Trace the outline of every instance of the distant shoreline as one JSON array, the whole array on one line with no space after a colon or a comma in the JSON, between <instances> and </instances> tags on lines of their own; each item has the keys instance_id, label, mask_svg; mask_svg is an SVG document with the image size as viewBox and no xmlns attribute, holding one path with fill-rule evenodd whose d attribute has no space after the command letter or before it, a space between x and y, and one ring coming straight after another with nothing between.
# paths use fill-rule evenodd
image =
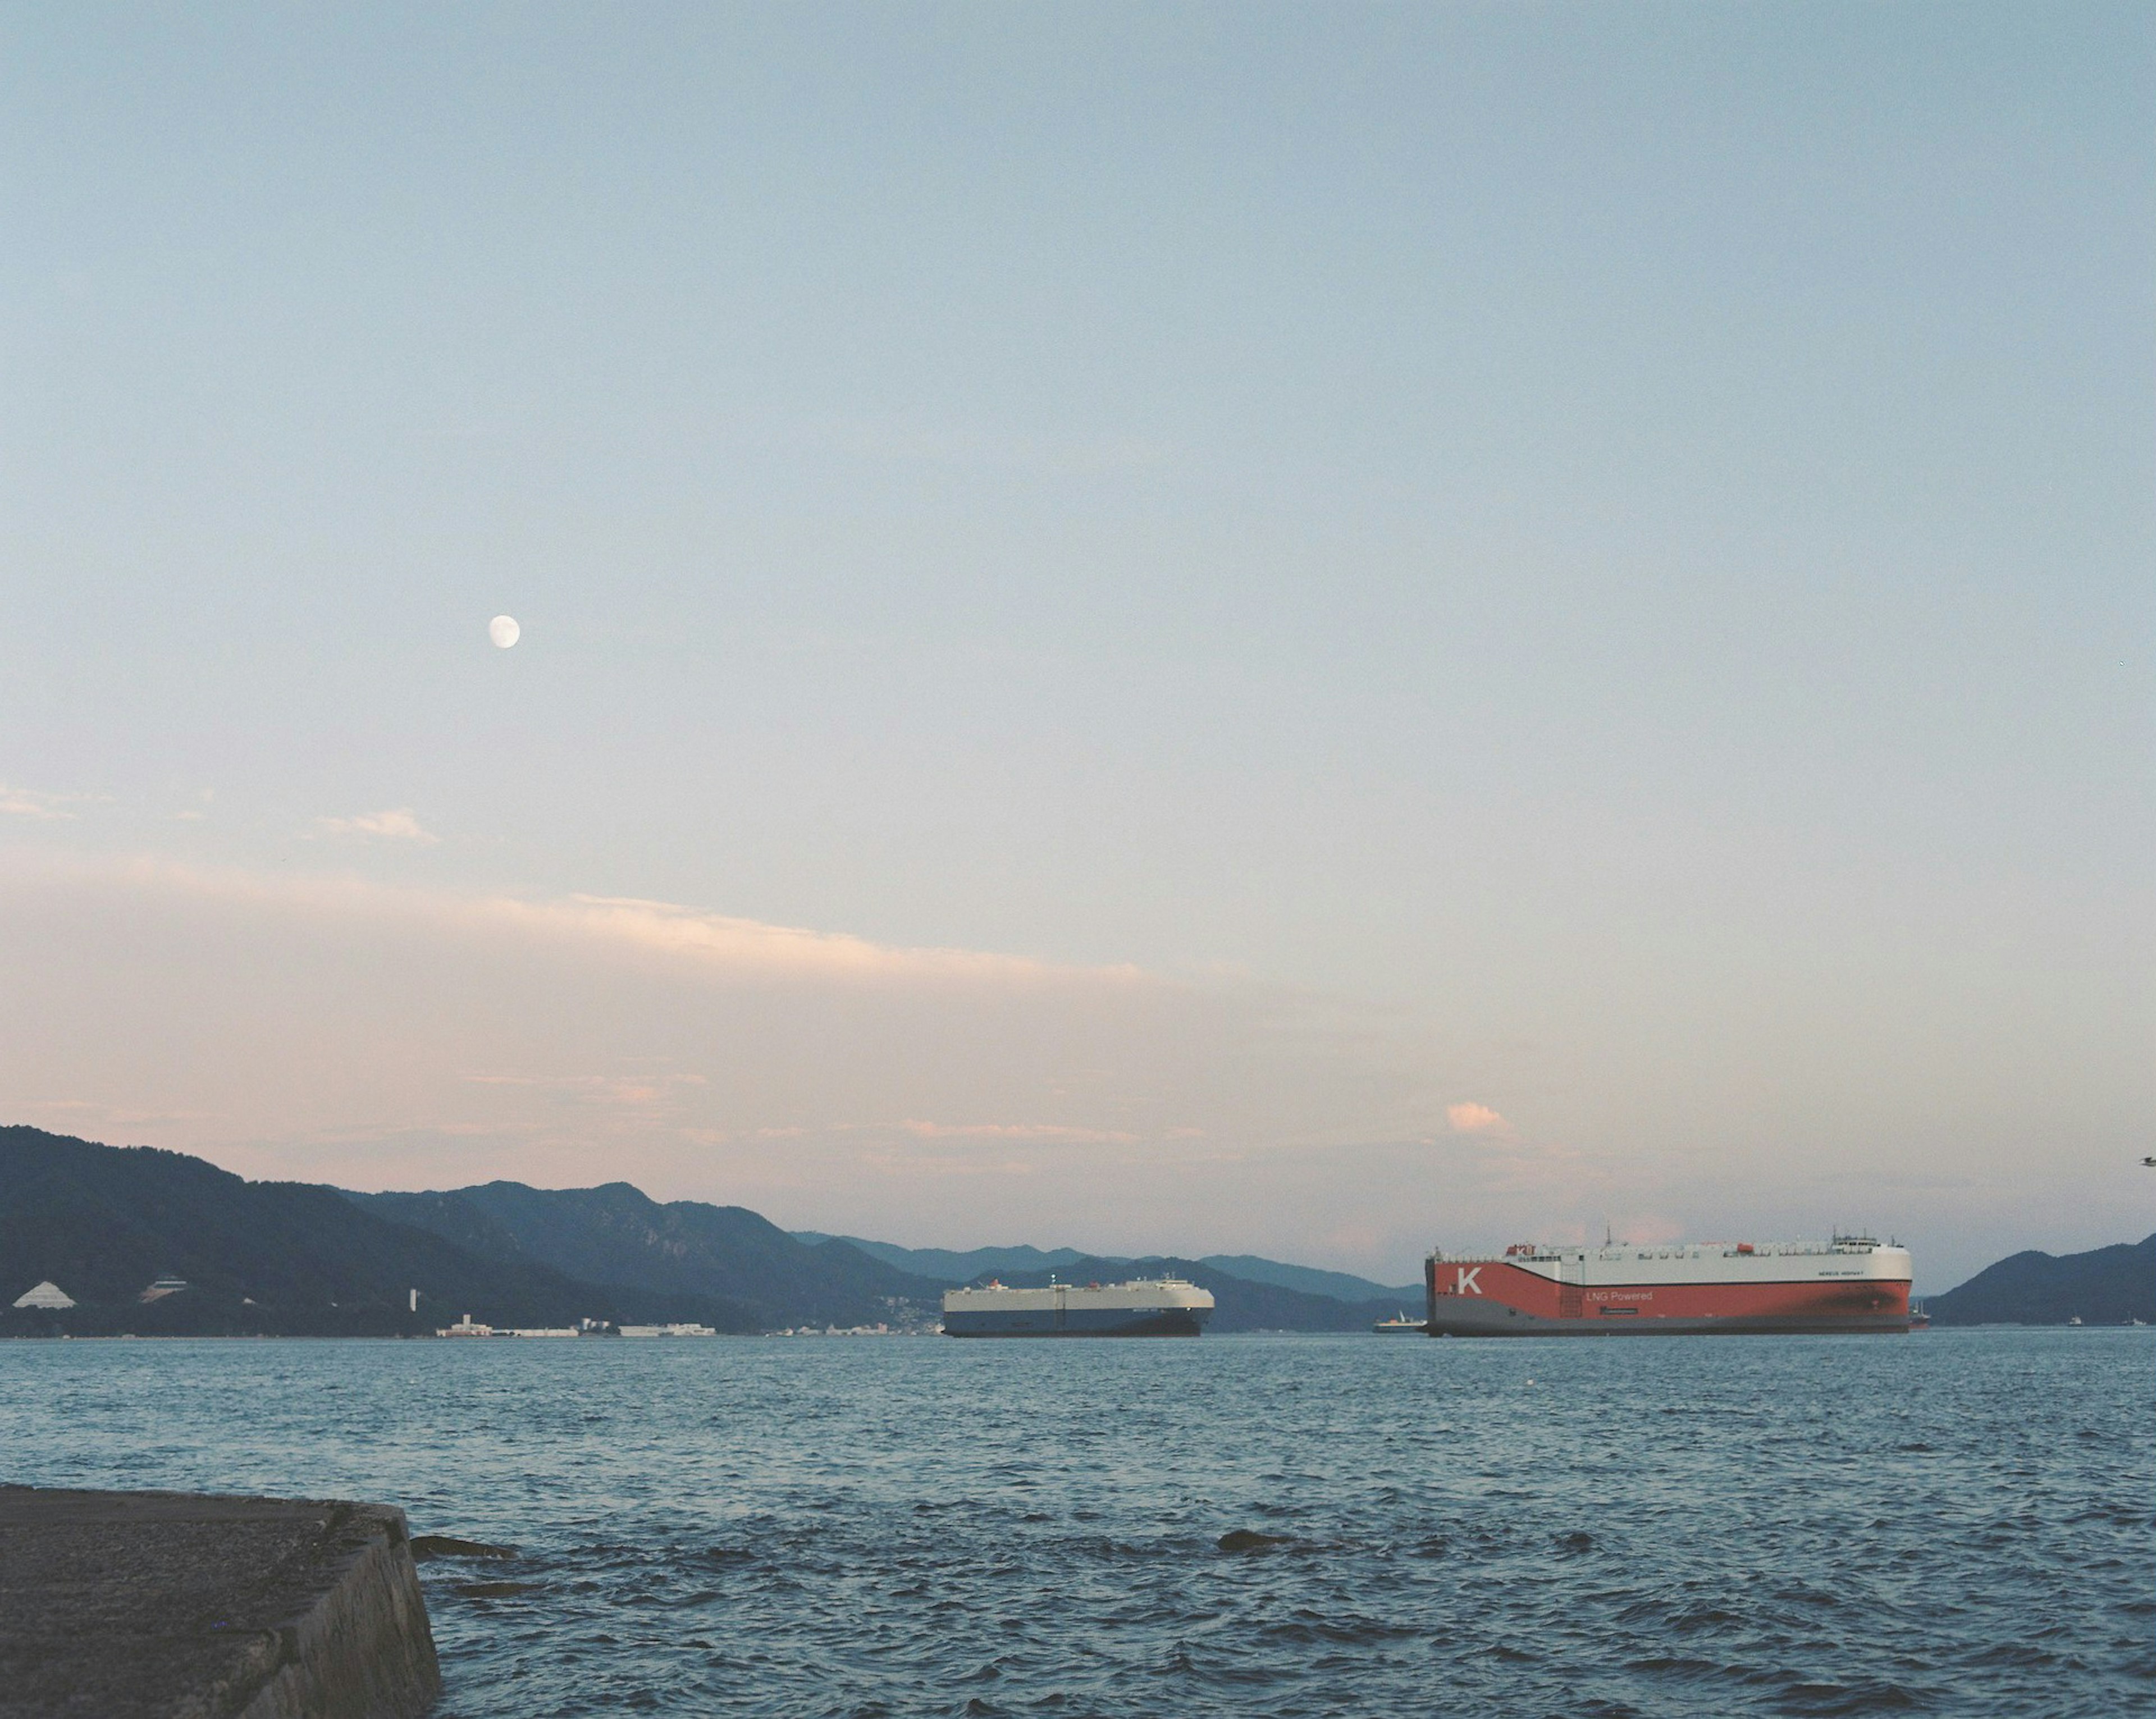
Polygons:
<instances>
[{"instance_id":1,"label":"distant shoreline","mask_svg":"<svg viewBox=\"0 0 2156 1719\"><path fill-rule=\"evenodd\" d=\"M16 1332L0 1334L0 1343L47 1345L59 1343L403 1343L418 1342L456 1347L490 1347L505 1342L531 1347L542 1347L542 1340L443 1338L429 1334L208 1333L204 1334L37 1334ZM670 1350L702 1343L861 1340L870 1341L888 1337L915 1339L936 1335L932 1332L840 1333L807 1339L780 1332L763 1333L722 1332L708 1338L603 1340L572 1343L558 1341L543 1343L547 1347L619 1348ZM2156 1332L2156 1323L2130 1321L2084 1322L1999 1321L1931 1326L1928 1332L1908 1333L1912 1338L1949 1332L2059 1331L2087 1333L2141 1330ZM1255 1339L1294 1338L1301 1341L1363 1342L1372 1335L1365 1332L1280 1329L1208 1333L1207 1345ZM1779 1342L1791 1335L1835 1337L1877 1334L1827 1332L1765 1334ZM1717 1333L1711 1340L1718 1347L1727 1347L1729 1336ZM1663 1338L1661 1342L1681 1342L1689 1333ZM1398 1347L1389 1341L1383 1346L1389 1350Z\"/></svg>"}]
</instances>

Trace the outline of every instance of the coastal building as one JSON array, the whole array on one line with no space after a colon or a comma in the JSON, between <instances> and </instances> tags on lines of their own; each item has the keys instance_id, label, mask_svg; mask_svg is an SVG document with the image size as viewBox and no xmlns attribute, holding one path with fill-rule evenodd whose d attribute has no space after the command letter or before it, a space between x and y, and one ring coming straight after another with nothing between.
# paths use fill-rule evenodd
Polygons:
<instances>
[{"instance_id":1,"label":"coastal building","mask_svg":"<svg viewBox=\"0 0 2156 1719\"><path fill-rule=\"evenodd\" d=\"M49 1280L42 1280L13 1301L13 1306L17 1309L64 1310L74 1307L78 1304L55 1284Z\"/></svg>"},{"instance_id":2,"label":"coastal building","mask_svg":"<svg viewBox=\"0 0 2156 1719\"><path fill-rule=\"evenodd\" d=\"M174 1275L167 1275L158 1279L141 1292L138 1299L141 1302L146 1304L185 1291L190 1286L185 1280Z\"/></svg>"}]
</instances>

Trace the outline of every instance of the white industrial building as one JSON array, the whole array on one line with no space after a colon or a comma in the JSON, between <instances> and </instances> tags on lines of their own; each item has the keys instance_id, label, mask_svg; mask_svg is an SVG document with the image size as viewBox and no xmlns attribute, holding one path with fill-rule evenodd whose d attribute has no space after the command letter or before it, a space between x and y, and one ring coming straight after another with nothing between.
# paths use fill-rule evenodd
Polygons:
<instances>
[{"instance_id":1,"label":"white industrial building","mask_svg":"<svg viewBox=\"0 0 2156 1719\"><path fill-rule=\"evenodd\" d=\"M43 1280L13 1301L13 1306L18 1309L31 1308L59 1310L74 1307L78 1304L55 1284L49 1280Z\"/></svg>"}]
</instances>

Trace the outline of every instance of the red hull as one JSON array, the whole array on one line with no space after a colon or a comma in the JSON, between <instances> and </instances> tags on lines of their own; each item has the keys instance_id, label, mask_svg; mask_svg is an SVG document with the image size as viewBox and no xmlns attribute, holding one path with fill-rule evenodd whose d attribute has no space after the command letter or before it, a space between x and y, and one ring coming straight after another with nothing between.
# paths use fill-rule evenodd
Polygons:
<instances>
[{"instance_id":1,"label":"red hull","mask_svg":"<svg viewBox=\"0 0 2156 1719\"><path fill-rule=\"evenodd\" d=\"M1540 1274L1498 1261L1460 1264L1431 1260L1426 1270L1432 1335L1614 1335L1650 1332L1905 1331L1909 1324L1909 1283L1895 1280L1589 1285L1561 1285Z\"/></svg>"}]
</instances>

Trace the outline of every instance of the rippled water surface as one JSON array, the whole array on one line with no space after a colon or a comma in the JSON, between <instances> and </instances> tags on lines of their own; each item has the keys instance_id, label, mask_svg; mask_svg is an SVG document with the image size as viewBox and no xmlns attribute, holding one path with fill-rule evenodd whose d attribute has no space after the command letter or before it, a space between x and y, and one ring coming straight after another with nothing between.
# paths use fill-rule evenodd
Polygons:
<instances>
[{"instance_id":1,"label":"rippled water surface","mask_svg":"<svg viewBox=\"0 0 2156 1719\"><path fill-rule=\"evenodd\" d=\"M2108 1714L2156 1711L2156 1331L1933 1332L1905 1338L1677 1338L1474 1344L1392 1337L967 1344L931 1339L443 1342L0 1342L0 1472L14 1481L367 1497L404 1505L415 1529L515 1544L512 1564L428 1563L422 1571L449 1685L443 1714L485 1719L636 1711L768 1715L1832 1714Z\"/></svg>"}]
</instances>

